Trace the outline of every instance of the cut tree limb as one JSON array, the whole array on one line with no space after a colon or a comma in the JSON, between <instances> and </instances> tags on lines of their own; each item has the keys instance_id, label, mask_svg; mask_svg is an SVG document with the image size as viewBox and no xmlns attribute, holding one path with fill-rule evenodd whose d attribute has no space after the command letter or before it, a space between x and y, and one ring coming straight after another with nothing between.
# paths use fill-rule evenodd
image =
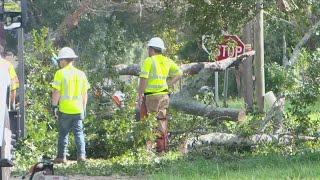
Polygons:
<instances>
[{"instance_id":1,"label":"cut tree limb","mask_svg":"<svg viewBox=\"0 0 320 180\"><path fill-rule=\"evenodd\" d=\"M199 73L202 69L209 69L212 71L222 71L230 67L236 66L237 65L243 60L247 57L255 55L255 51L249 51L237 57L224 59L224 60L212 62L202 62L196 63L182 64L180 67L184 73L185 74L191 74L191 75ZM140 71L140 66L138 65L126 65L123 64L115 66L115 68L116 72L120 75L131 75L138 76Z\"/></svg>"},{"instance_id":2,"label":"cut tree limb","mask_svg":"<svg viewBox=\"0 0 320 180\"><path fill-rule=\"evenodd\" d=\"M218 133L213 133L192 138L188 139L185 145L185 148L189 149L194 148L199 148L204 146L213 145L233 146L251 146L256 145L262 143L268 143L287 144L293 142L294 140L307 141L315 141L319 139L315 137L303 136L296 136L289 134L270 135L268 134L260 134L252 135L248 137L243 136L234 134L221 133L217 132Z\"/></svg>"},{"instance_id":3,"label":"cut tree limb","mask_svg":"<svg viewBox=\"0 0 320 180\"><path fill-rule=\"evenodd\" d=\"M175 109L181 111L185 112L187 114L197 115L200 116L207 117L210 119L214 119L215 121L224 120L228 120L232 121L241 122L245 119L246 115L244 111L240 109L229 108L225 108L215 107L194 101L183 98L176 98L174 97L170 99L170 106Z\"/></svg>"}]
</instances>

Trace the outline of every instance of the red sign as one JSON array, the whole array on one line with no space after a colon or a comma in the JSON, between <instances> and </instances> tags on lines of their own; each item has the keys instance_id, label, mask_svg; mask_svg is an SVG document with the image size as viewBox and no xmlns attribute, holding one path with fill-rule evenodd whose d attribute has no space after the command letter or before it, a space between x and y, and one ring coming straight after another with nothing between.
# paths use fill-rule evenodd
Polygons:
<instances>
[{"instance_id":1,"label":"red sign","mask_svg":"<svg viewBox=\"0 0 320 180\"><path fill-rule=\"evenodd\" d=\"M220 46L219 52L216 59L219 61L225 59L232 57L235 57L241 55L245 52L245 45L237 36L233 35L228 35L224 36L224 42L218 46Z\"/></svg>"}]
</instances>

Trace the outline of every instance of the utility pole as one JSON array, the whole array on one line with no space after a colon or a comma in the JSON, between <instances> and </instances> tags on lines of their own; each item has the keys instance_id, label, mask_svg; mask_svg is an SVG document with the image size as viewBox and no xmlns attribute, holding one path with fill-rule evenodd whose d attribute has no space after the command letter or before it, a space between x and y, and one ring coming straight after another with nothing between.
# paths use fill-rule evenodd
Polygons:
<instances>
[{"instance_id":1,"label":"utility pole","mask_svg":"<svg viewBox=\"0 0 320 180\"><path fill-rule=\"evenodd\" d=\"M25 116L25 91L24 86L25 82L24 71L24 59L23 50L24 48L23 27L22 27L17 30L18 44L18 68L20 85L19 90L19 107L20 111L19 112L20 118L18 126L20 131L18 137L24 137L26 136L25 123L26 125Z\"/></svg>"},{"instance_id":2,"label":"utility pole","mask_svg":"<svg viewBox=\"0 0 320 180\"><path fill-rule=\"evenodd\" d=\"M246 58L246 60L242 63L243 65L243 75L241 83L242 93L244 94L242 94L247 107L249 108L253 108L253 82L252 75L253 77L252 60L252 56L250 56ZM246 51L252 49L252 30L251 32L252 25L252 21L250 20L246 25L244 28L243 32L244 36L244 43L246 47Z\"/></svg>"},{"instance_id":3,"label":"utility pole","mask_svg":"<svg viewBox=\"0 0 320 180\"><path fill-rule=\"evenodd\" d=\"M254 48L256 52L255 57L255 93L257 105L257 108L258 112L263 113L264 111L264 104L265 84L264 63L264 38L263 29L264 31L263 22L263 0L257 0L256 8L257 10L257 14L255 19L254 28Z\"/></svg>"}]
</instances>

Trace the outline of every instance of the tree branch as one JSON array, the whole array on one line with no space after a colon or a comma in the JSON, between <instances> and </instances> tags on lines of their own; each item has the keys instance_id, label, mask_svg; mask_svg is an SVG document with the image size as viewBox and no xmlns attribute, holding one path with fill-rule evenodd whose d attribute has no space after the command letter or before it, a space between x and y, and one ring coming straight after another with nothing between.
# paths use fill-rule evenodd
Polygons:
<instances>
[{"instance_id":1,"label":"tree branch","mask_svg":"<svg viewBox=\"0 0 320 180\"><path fill-rule=\"evenodd\" d=\"M233 134L222 133L216 132L217 133L213 133L196 137L191 138L187 140L185 144L185 148L186 150L194 148L199 148L204 146L213 145L221 145L230 147L233 146L251 146L263 143L289 144L296 140L303 141L317 141L318 139L317 137L303 136L297 136L290 134L280 134L276 135L264 134L258 134L249 136L249 137Z\"/></svg>"},{"instance_id":2,"label":"tree branch","mask_svg":"<svg viewBox=\"0 0 320 180\"><path fill-rule=\"evenodd\" d=\"M62 22L58 27L54 33L55 39L55 43L54 41L55 46L61 47L65 45L65 36L72 31L78 26L78 24L80 17L90 12L92 12L100 10L105 10L105 12L109 12L108 11L112 12L117 9L127 4L126 1L119 0L117 1L110 1L110 0L106 2L105 1L93 0L81 0L83 1L79 1L76 10L72 13L66 15Z\"/></svg>"},{"instance_id":3,"label":"tree branch","mask_svg":"<svg viewBox=\"0 0 320 180\"><path fill-rule=\"evenodd\" d=\"M310 29L304 36L300 41L295 47L291 57L289 61L289 65L294 65L298 59L302 46L304 46L306 42L310 39L311 36L316 30L320 25L320 19L314 26L310 28Z\"/></svg>"}]
</instances>

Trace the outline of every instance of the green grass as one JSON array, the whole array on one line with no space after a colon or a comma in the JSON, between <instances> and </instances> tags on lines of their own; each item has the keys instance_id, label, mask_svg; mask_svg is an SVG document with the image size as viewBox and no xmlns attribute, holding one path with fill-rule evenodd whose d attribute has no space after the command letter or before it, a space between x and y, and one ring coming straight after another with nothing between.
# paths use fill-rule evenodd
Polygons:
<instances>
[{"instance_id":1,"label":"green grass","mask_svg":"<svg viewBox=\"0 0 320 180\"><path fill-rule=\"evenodd\" d=\"M192 161L190 160L182 160L170 164L161 171L163 172L156 173L148 177L148 179L157 180L192 180L197 179L201 180L222 179L290 179L320 179L320 172L319 154L308 154L310 155L287 157L273 155L254 157L248 157L235 160L218 162L213 160L201 158L197 158Z\"/></svg>"},{"instance_id":2,"label":"green grass","mask_svg":"<svg viewBox=\"0 0 320 180\"><path fill-rule=\"evenodd\" d=\"M217 157L206 158L202 156L180 156L175 153L169 153L159 160L152 158L148 159L147 161L133 162L126 162L115 160L90 160L85 164L78 164L75 162L68 162L67 164L54 166L56 175L64 175L69 176L77 174L92 176L112 176L117 177L121 176L130 177L137 179L164 180L190 180L235 179L243 180L244 179L316 179L320 179L320 162L320 152L309 152L304 154L292 156L273 155L247 156L242 155L232 156L228 155L224 157L217 158Z\"/></svg>"}]
</instances>

